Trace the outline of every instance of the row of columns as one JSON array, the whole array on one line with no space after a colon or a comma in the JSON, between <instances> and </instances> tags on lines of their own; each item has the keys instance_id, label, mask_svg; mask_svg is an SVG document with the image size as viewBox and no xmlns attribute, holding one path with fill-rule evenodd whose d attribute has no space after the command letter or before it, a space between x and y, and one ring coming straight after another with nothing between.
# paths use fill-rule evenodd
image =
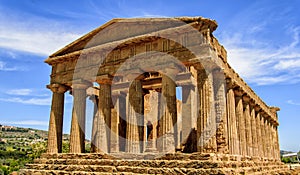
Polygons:
<instances>
[{"instance_id":1,"label":"row of columns","mask_svg":"<svg viewBox=\"0 0 300 175\"><path fill-rule=\"evenodd\" d=\"M258 105L255 104L242 90L238 89L237 90L230 80L227 84L227 120L229 124L228 127L228 137L229 153L238 155L262 157L279 160L280 158L279 152L278 135L277 125L270 120L270 116L267 116Z\"/></svg>"},{"instance_id":2,"label":"row of columns","mask_svg":"<svg viewBox=\"0 0 300 175\"><path fill-rule=\"evenodd\" d=\"M223 80L225 75L218 69L214 70L211 72L207 72L203 69L197 70L197 87L199 95L199 111L197 119L197 141L198 139L197 148L197 152L212 153L228 153L228 125L230 125L227 120L226 97L226 86Z\"/></svg>"},{"instance_id":3,"label":"row of columns","mask_svg":"<svg viewBox=\"0 0 300 175\"><path fill-rule=\"evenodd\" d=\"M125 94L126 102L120 102L121 98L116 97L115 106L113 109L111 89L111 82L108 80L101 80L97 82L100 84L99 93L99 98L93 100L98 108L94 113L92 133L92 152L120 152L119 127L120 117L123 110L120 105L126 104L126 136L125 151L132 153L139 153L146 150L146 130L144 120L144 98L141 80L134 80L129 88L128 96ZM165 152L175 150L176 142L178 145L177 129L175 124L177 120L176 85L174 81L167 76L162 75L162 86L161 90L164 97L165 102L161 108L161 118L159 121L159 133L160 139L158 143L160 151ZM72 85L71 91L73 96L73 106L70 137L70 153L83 153L85 149L85 118L87 89L92 84L81 83L77 83ZM64 102L64 93L70 89L63 85L55 84L47 86L53 93L49 126L48 149L48 153L60 153L62 145L62 134ZM154 132L150 141L155 142L157 138ZM152 149L149 144L149 149L156 150L156 144L152 143Z\"/></svg>"},{"instance_id":4,"label":"row of columns","mask_svg":"<svg viewBox=\"0 0 300 175\"><path fill-rule=\"evenodd\" d=\"M227 89L225 84L219 82L220 71L214 71L208 75L204 69L199 69L196 76L197 84L184 86L182 92L183 96L182 111L182 122L181 137L185 140L180 140L180 136L177 119L176 94L176 84L170 77L163 75L161 90L165 102L159 105L161 108L158 112L157 116L161 116L158 123L153 123L152 128L152 132L146 139L146 129L144 121L144 98L141 80L135 80L132 82L127 95L122 93L116 94L111 94L111 84L110 79L104 79L97 81L100 85L98 99L94 99L96 109L93 120L92 137L92 152L118 152L121 150L120 145L123 145L125 152L136 153L147 151L156 151L157 149L162 152L173 151L183 143L190 145L187 152L192 152L196 151L200 152L225 153L248 156L254 156L279 159L279 149L277 125L273 123L259 107L242 91L236 88L231 82L227 83ZM85 127L86 90L92 84L78 83L72 84L72 95L74 96L70 140L70 153L79 153L84 152ZM61 152L62 140L62 128L64 101L64 93L70 89L62 85L53 84L48 86L53 92L49 126L48 149L48 153L57 153ZM193 127L196 131L196 137L191 140L196 142L195 144L186 140L191 134ZM121 131L119 126L122 116L126 123L126 127L125 131ZM119 133L127 139L120 141ZM115 103L113 108L112 99ZM197 95L198 94L199 99L195 99ZM156 132L157 124L159 129ZM127 114L122 114L125 110ZM124 141L124 145L119 143ZM272 112L276 113L275 108Z\"/></svg>"}]
</instances>

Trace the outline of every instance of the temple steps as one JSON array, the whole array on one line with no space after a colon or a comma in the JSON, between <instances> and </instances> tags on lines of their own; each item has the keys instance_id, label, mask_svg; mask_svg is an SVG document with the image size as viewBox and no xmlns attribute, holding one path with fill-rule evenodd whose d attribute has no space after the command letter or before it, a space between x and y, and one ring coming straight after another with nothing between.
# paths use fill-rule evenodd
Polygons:
<instances>
[{"instance_id":1,"label":"temple steps","mask_svg":"<svg viewBox=\"0 0 300 175\"><path fill-rule=\"evenodd\" d=\"M228 168L247 167L266 166L270 166L270 163L260 162L247 162L225 161L227 162L221 161L212 161L190 160L167 160L169 161L163 160L115 160L101 159L95 160L89 159L91 160L85 159L36 159L33 165L39 164L52 165L87 165L110 166L116 166L114 167L129 165L134 167L137 166L147 167L164 168L166 167L171 168L213 168L224 167ZM279 166L282 164L279 162L275 162L271 164L275 166L277 165Z\"/></svg>"},{"instance_id":2,"label":"temple steps","mask_svg":"<svg viewBox=\"0 0 300 175\"><path fill-rule=\"evenodd\" d=\"M158 159L138 159L142 155L131 155L131 156L137 159L128 159L131 157L127 155L127 159L122 159L114 157L110 155L94 154L60 154L52 155L46 154L41 156L41 158L35 160L34 163L26 165L26 169L21 170L20 174L25 175L55 175L68 174L72 175L96 174L94 175L103 174L114 174L118 175L137 174L171 174L169 175L177 174L181 175L188 174L192 175L195 174L251 174L259 175L270 174L284 174L285 170L288 170L286 166L280 162L276 161L254 161L246 159L242 161L237 158L233 158L221 156L217 156L198 155L198 157L204 157L208 160L203 160L187 159L193 157L192 155L178 154L179 155L172 154L157 158ZM179 156L183 159L178 159Z\"/></svg>"}]
</instances>

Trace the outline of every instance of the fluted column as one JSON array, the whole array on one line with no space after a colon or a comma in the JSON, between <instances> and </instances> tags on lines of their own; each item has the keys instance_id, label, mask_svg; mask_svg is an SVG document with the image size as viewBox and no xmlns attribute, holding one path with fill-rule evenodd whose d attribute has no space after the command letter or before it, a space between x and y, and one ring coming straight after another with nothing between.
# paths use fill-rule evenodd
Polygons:
<instances>
[{"instance_id":1,"label":"fluted column","mask_svg":"<svg viewBox=\"0 0 300 175\"><path fill-rule=\"evenodd\" d=\"M216 134L216 123L214 99L214 91L212 82L213 78L211 73L207 75L206 71L203 69L199 70L198 69L197 78L197 84L199 96L199 107L200 105L199 111L199 115L197 119L197 145L198 149L196 149L200 152L210 152L214 153L217 151Z\"/></svg>"},{"instance_id":2,"label":"fluted column","mask_svg":"<svg viewBox=\"0 0 300 175\"><path fill-rule=\"evenodd\" d=\"M274 157L276 160L280 160L280 151L279 144L278 131L277 129L278 125L275 121L272 126L274 134L273 138L274 142L273 145L274 143ZM273 113L276 120L278 120L278 116L277 111L278 111L281 109L277 107L272 107L270 108L272 113Z\"/></svg>"},{"instance_id":3,"label":"fluted column","mask_svg":"<svg viewBox=\"0 0 300 175\"><path fill-rule=\"evenodd\" d=\"M111 108L112 104L111 91L111 79L109 78L103 78L98 77L96 82L100 85L99 90L98 111L96 116L97 120L96 125L96 131L94 136L93 136L95 141L96 151L94 152L110 152L110 146L111 126Z\"/></svg>"},{"instance_id":4,"label":"fluted column","mask_svg":"<svg viewBox=\"0 0 300 175\"><path fill-rule=\"evenodd\" d=\"M161 108L162 112L161 114L159 131L160 133L160 137L158 140L160 147L160 151L165 152L175 152L175 145L177 137L177 130L176 126L177 118L177 114L176 93L176 85L174 81L169 77L166 75L162 75L162 89L161 104Z\"/></svg>"},{"instance_id":5,"label":"fluted column","mask_svg":"<svg viewBox=\"0 0 300 175\"><path fill-rule=\"evenodd\" d=\"M126 117L126 95L124 92L116 91L118 92L114 92L113 95L112 99L113 99L114 108L111 109L111 139L110 152L115 153L120 151L120 138L119 133L121 132L118 130L123 128L120 128L120 120L121 118L125 119Z\"/></svg>"},{"instance_id":6,"label":"fluted column","mask_svg":"<svg viewBox=\"0 0 300 175\"><path fill-rule=\"evenodd\" d=\"M237 127L237 123L235 107L235 97L232 84L229 80L228 82L227 87L228 88L227 93L227 107L228 125L228 136L229 140L228 141L229 149L229 153L232 154L236 155L240 154L239 147L239 141Z\"/></svg>"},{"instance_id":7,"label":"fluted column","mask_svg":"<svg viewBox=\"0 0 300 175\"><path fill-rule=\"evenodd\" d=\"M275 153L276 145L275 134L273 124L272 122L270 128L271 132L271 136L272 144L271 142L272 148L272 155L271 155L273 160L274 158L275 160Z\"/></svg>"},{"instance_id":8,"label":"fluted column","mask_svg":"<svg viewBox=\"0 0 300 175\"><path fill-rule=\"evenodd\" d=\"M277 160L280 160L280 149L279 142L278 131L278 127L276 126L274 126L275 132L276 146L276 151L275 149L276 153L275 151L276 155L275 156Z\"/></svg>"},{"instance_id":9,"label":"fluted column","mask_svg":"<svg viewBox=\"0 0 300 175\"><path fill-rule=\"evenodd\" d=\"M52 84L47 86L53 93L52 96L52 102L50 116L49 124L48 141L47 152L50 153L61 153L62 151L62 133L63 123L64 103L64 93L65 93L67 89L65 86L57 84Z\"/></svg>"},{"instance_id":10,"label":"fluted column","mask_svg":"<svg viewBox=\"0 0 300 175\"><path fill-rule=\"evenodd\" d=\"M271 148L270 132L269 126L269 122L267 118L265 118L265 130L266 146L266 157L269 158L270 158Z\"/></svg>"},{"instance_id":11,"label":"fluted column","mask_svg":"<svg viewBox=\"0 0 300 175\"><path fill-rule=\"evenodd\" d=\"M261 157L266 157L266 151L267 153L266 148L267 150L266 146L266 143L267 139L266 141L265 128L265 121L263 116L261 112L259 114L260 118L260 122L261 136L262 140L261 138L262 153Z\"/></svg>"},{"instance_id":12,"label":"fluted column","mask_svg":"<svg viewBox=\"0 0 300 175\"><path fill-rule=\"evenodd\" d=\"M268 124L269 138L269 158L273 158L273 145L274 145L272 137L272 131L271 126L272 124L269 118Z\"/></svg>"},{"instance_id":13,"label":"fluted column","mask_svg":"<svg viewBox=\"0 0 300 175\"><path fill-rule=\"evenodd\" d=\"M261 125L261 121L260 117L261 118L259 110L261 109L257 106L255 106L256 116L256 123L257 139L258 151L257 156L262 157L263 155L263 141L262 132Z\"/></svg>"},{"instance_id":14,"label":"fluted column","mask_svg":"<svg viewBox=\"0 0 300 175\"><path fill-rule=\"evenodd\" d=\"M85 129L86 101L87 93L86 95L86 90L89 86L86 84L81 83L77 83L72 85L73 105L72 119L70 137L70 153L81 153L85 152Z\"/></svg>"},{"instance_id":15,"label":"fluted column","mask_svg":"<svg viewBox=\"0 0 300 175\"><path fill-rule=\"evenodd\" d=\"M258 152L258 148L257 133L256 115L254 107L254 103L251 103L251 125L252 141L253 150L252 155L255 156L259 156Z\"/></svg>"},{"instance_id":16,"label":"fluted column","mask_svg":"<svg viewBox=\"0 0 300 175\"><path fill-rule=\"evenodd\" d=\"M199 70L197 74L197 85L199 97L199 113L197 117L197 151L200 152L204 152L204 130L205 122L207 118L208 113L207 115L206 103L207 83L207 76L204 68L203 70Z\"/></svg>"},{"instance_id":17,"label":"fluted column","mask_svg":"<svg viewBox=\"0 0 300 175\"><path fill-rule=\"evenodd\" d=\"M247 155L246 139L245 122L245 118L243 112L243 102L242 98L243 92L240 90L235 90L236 104L236 115L238 123L238 129L240 150L240 154L245 156L246 155Z\"/></svg>"},{"instance_id":18,"label":"fluted column","mask_svg":"<svg viewBox=\"0 0 300 175\"><path fill-rule=\"evenodd\" d=\"M251 124L250 107L250 98L248 96L244 95L243 98L243 100L245 108L244 112L245 124L246 141L247 153L248 156L252 156L252 137Z\"/></svg>"},{"instance_id":19,"label":"fluted column","mask_svg":"<svg viewBox=\"0 0 300 175\"><path fill-rule=\"evenodd\" d=\"M278 142L276 132L276 127L274 123L273 127L273 131L274 135L273 134L274 139L273 137L274 141L274 159L277 160L278 158L278 150L277 145L278 147Z\"/></svg>"},{"instance_id":20,"label":"fluted column","mask_svg":"<svg viewBox=\"0 0 300 175\"><path fill-rule=\"evenodd\" d=\"M151 90L149 93L149 100L147 104L149 105L148 107L149 111L146 116L147 126L147 132L148 130L147 136L148 134L147 142L147 146L145 152L157 152L157 147L156 143L157 139L157 130L159 111L160 103L160 99L161 93Z\"/></svg>"},{"instance_id":21,"label":"fluted column","mask_svg":"<svg viewBox=\"0 0 300 175\"><path fill-rule=\"evenodd\" d=\"M95 138L97 135L97 130L98 116L97 118L98 112L98 96L90 96L90 100L93 102L94 106L93 119L92 126L91 143L91 153L92 153L96 152L97 148L95 144Z\"/></svg>"},{"instance_id":22,"label":"fluted column","mask_svg":"<svg viewBox=\"0 0 300 175\"><path fill-rule=\"evenodd\" d=\"M182 86L182 143L185 147L184 148L186 152L192 152L197 151L197 146L196 138L194 138L193 131L195 128L195 120L194 113L196 113L195 107L196 108L197 108L195 104L194 98L196 98L195 93L195 86L191 84L190 85L186 85Z\"/></svg>"},{"instance_id":23,"label":"fluted column","mask_svg":"<svg viewBox=\"0 0 300 175\"><path fill-rule=\"evenodd\" d=\"M267 123L268 137L269 141L268 145L269 147L268 152L269 150L268 154L268 158L270 158L270 159L274 157L272 157L273 151L273 146L274 144L272 138L272 134L271 125L270 118Z\"/></svg>"},{"instance_id":24,"label":"fluted column","mask_svg":"<svg viewBox=\"0 0 300 175\"><path fill-rule=\"evenodd\" d=\"M144 129L144 122L143 111L144 107L143 102L143 96L142 85L140 80L133 80L131 84L129 89L129 93L127 97L127 105L128 113L127 117L126 142L126 151L132 153L139 153L143 151L143 147Z\"/></svg>"},{"instance_id":25,"label":"fluted column","mask_svg":"<svg viewBox=\"0 0 300 175\"><path fill-rule=\"evenodd\" d=\"M217 152L220 153L228 153L228 134L227 119L226 100L225 79L224 72L218 69L217 69L213 71L213 83L215 95L215 102L216 120L217 128L216 132Z\"/></svg>"}]
</instances>

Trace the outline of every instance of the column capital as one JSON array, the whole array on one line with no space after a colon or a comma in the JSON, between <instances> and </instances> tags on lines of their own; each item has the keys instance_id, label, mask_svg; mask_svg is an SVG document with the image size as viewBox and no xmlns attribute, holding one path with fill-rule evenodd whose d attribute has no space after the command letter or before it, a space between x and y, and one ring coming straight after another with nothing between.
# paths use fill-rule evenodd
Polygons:
<instances>
[{"instance_id":1,"label":"column capital","mask_svg":"<svg viewBox=\"0 0 300 175\"><path fill-rule=\"evenodd\" d=\"M112 82L113 76L112 76L108 74L104 75L101 75L96 77L96 82L101 85L102 84L112 84Z\"/></svg>"},{"instance_id":2,"label":"column capital","mask_svg":"<svg viewBox=\"0 0 300 175\"><path fill-rule=\"evenodd\" d=\"M261 111L260 113L262 117L263 115L263 118L267 121L269 121L270 116L264 111Z\"/></svg>"},{"instance_id":3,"label":"column capital","mask_svg":"<svg viewBox=\"0 0 300 175\"><path fill-rule=\"evenodd\" d=\"M250 99L250 105L254 110L256 105L256 104L254 100L252 99Z\"/></svg>"},{"instance_id":4,"label":"column capital","mask_svg":"<svg viewBox=\"0 0 300 175\"><path fill-rule=\"evenodd\" d=\"M220 68L214 68L212 71L213 74L215 79L221 80L225 81L226 79L226 77L224 73L224 69Z\"/></svg>"},{"instance_id":5,"label":"column capital","mask_svg":"<svg viewBox=\"0 0 300 175\"><path fill-rule=\"evenodd\" d=\"M61 84L48 84L50 85L45 86L53 92L61 93L65 93L66 91L70 89L69 87Z\"/></svg>"},{"instance_id":6,"label":"column capital","mask_svg":"<svg viewBox=\"0 0 300 175\"><path fill-rule=\"evenodd\" d=\"M234 82L231 78L227 78L225 79L226 83L226 88L229 89L233 89L237 87L238 87L235 81Z\"/></svg>"},{"instance_id":7,"label":"column capital","mask_svg":"<svg viewBox=\"0 0 300 175\"><path fill-rule=\"evenodd\" d=\"M86 89L92 86L92 83L84 80L73 80L72 83L72 89Z\"/></svg>"},{"instance_id":8,"label":"column capital","mask_svg":"<svg viewBox=\"0 0 300 175\"><path fill-rule=\"evenodd\" d=\"M192 83L188 82L189 83L184 83L180 85L182 88L188 88L193 89L197 86Z\"/></svg>"},{"instance_id":9,"label":"column capital","mask_svg":"<svg viewBox=\"0 0 300 175\"><path fill-rule=\"evenodd\" d=\"M242 97L244 93L241 89L235 89L234 92L235 96L238 97L242 98Z\"/></svg>"},{"instance_id":10,"label":"column capital","mask_svg":"<svg viewBox=\"0 0 300 175\"><path fill-rule=\"evenodd\" d=\"M254 107L254 108L256 112L260 112L262 109L260 105L256 104Z\"/></svg>"},{"instance_id":11,"label":"column capital","mask_svg":"<svg viewBox=\"0 0 300 175\"><path fill-rule=\"evenodd\" d=\"M244 102L247 102L245 103L250 104L250 100L251 100L249 96L247 95L243 95L242 97Z\"/></svg>"}]
</instances>

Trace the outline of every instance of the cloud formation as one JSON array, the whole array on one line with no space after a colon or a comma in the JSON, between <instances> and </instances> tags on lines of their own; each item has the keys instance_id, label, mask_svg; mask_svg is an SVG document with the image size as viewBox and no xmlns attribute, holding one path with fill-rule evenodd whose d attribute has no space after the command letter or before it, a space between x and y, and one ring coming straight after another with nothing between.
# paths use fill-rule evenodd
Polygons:
<instances>
[{"instance_id":1,"label":"cloud formation","mask_svg":"<svg viewBox=\"0 0 300 175\"><path fill-rule=\"evenodd\" d=\"M51 98L31 98L27 99L23 98L16 97L12 98L0 98L0 101L8 102L19 103L31 105L50 105L51 103Z\"/></svg>"},{"instance_id":2,"label":"cloud formation","mask_svg":"<svg viewBox=\"0 0 300 175\"><path fill-rule=\"evenodd\" d=\"M288 104L300 106L300 103L299 102L295 102L292 100L288 100L287 102Z\"/></svg>"},{"instance_id":3,"label":"cloud formation","mask_svg":"<svg viewBox=\"0 0 300 175\"><path fill-rule=\"evenodd\" d=\"M6 63L2 61L0 61L0 71L15 71L19 69L16 67L8 67Z\"/></svg>"},{"instance_id":4,"label":"cloud formation","mask_svg":"<svg viewBox=\"0 0 300 175\"><path fill-rule=\"evenodd\" d=\"M50 20L50 19L33 16L27 17L26 22L21 18L25 16L17 13L19 12L14 12L16 16L6 14L7 10L2 8L0 11L0 47L3 48L10 49L27 52L40 55L47 56L52 53L79 37L82 35L75 32L68 32L63 26L63 24L59 24L56 22ZM1 63L0 66L1 69Z\"/></svg>"},{"instance_id":5,"label":"cloud formation","mask_svg":"<svg viewBox=\"0 0 300 175\"><path fill-rule=\"evenodd\" d=\"M24 96L28 95L32 93L32 90L30 89L11 89L13 90L8 90L6 93L10 95L19 95Z\"/></svg>"},{"instance_id":6,"label":"cloud formation","mask_svg":"<svg viewBox=\"0 0 300 175\"><path fill-rule=\"evenodd\" d=\"M278 17L279 14L275 14L277 6L270 8L270 14L266 15L260 14L263 12L266 14L266 10L259 9L258 5L249 8L247 11L237 15L238 16L244 16L246 17L241 19L237 18L232 20L233 21L230 25L232 31L226 30L221 33L220 41L225 47L228 53L228 62L248 83L257 85L284 84L300 83L300 25L288 25L289 16L289 12L282 14L284 16ZM278 21L277 21L276 26L273 26L274 17L276 20L285 20L281 22L287 25L277 26ZM273 27L277 28L276 32L272 30Z\"/></svg>"}]
</instances>

